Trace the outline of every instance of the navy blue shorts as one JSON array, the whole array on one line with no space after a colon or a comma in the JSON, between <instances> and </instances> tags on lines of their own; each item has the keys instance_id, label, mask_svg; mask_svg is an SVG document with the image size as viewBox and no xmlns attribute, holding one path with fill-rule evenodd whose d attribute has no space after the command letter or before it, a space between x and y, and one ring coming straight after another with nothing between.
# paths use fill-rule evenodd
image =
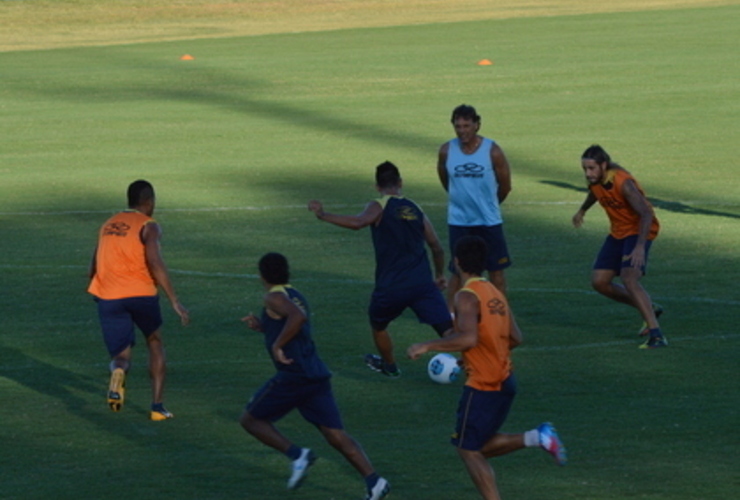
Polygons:
<instances>
[{"instance_id":1,"label":"navy blue shorts","mask_svg":"<svg viewBox=\"0 0 740 500\"><path fill-rule=\"evenodd\" d=\"M451 257L448 268L450 272L455 273L454 258L455 246L458 240L465 236L476 236L480 237L485 241L488 251L486 262L486 270L490 272L504 269L510 266L511 262L503 230L502 224L492 226L462 226L448 225L448 232L450 247Z\"/></svg>"},{"instance_id":2,"label":"navy blue shorts","mask_svg":"<svg viewBox=\"0 0 740 500\"><path fill-rule=\"evenodd\" d=\"M608 235L603 244L593 266L594 270L612 270L616 275L620 275L621 269L632 267L630 261L627 257L633 251L638 239L638 235L629 236L625 238L621 239L614 238L612 235ZM641 269L642 273L645 274L650 248L653 241L647 241L645 245L645 264Z\"/></svg>"},{"instance_id":3,"label":"navy blue shorts","mask_svg":"<svg viewBox=\"0 0 740 500\"><path fill-rule=\"evenodd\" d=\"M385 330L388 324L400 316L406 308L411 308L421 323L430 324L442 333L452 327L452 320L445 300L441 292L434 283L427 284L405 289L394 289L382 291L373 291L368 312L371 326L375 331Z\"/></svg>"},{"instance_id":4,"label":"navy blue shorts","mask_svg":"<svg viewBox=\"0 0 740 500\"><path fill-rule=\"evenodd\" d=\"M464 385L462 397L460 399L457 414L457 422L455 431L450 442L455 446L470 451L479 451L500 429L507 417L516 394L516 381L513 374L503 383L500 391L481 391Z\"/></svg>"},{"instance_id":5,"label":"navy blue shorts","mask_svg":"<svg viewBox=\"0 0 740 500\"><path fill-rule=\"evenodd\" d=\"M115 357L127 348L135 345L135 325L147 337L161 328L163 322L158 296L148 296L109 300L96 298L100 322L106 346L111 357Z\"/></svg>"},{"instance_id":6,"label":"navy blue shorts","mask_svg":"<svg viewBox=\"0 0 740 500\"><path fill-rule=\"evenodd\" d=\"M329 378L317 381L301 381L291 378L283 377L279 374L266 382L254 395L246 405L246 411L256 419L276 422L296 408L305 420L315 425L333 429L343 429L342 419L333 394Z\"/></svg>"}]
</instances>

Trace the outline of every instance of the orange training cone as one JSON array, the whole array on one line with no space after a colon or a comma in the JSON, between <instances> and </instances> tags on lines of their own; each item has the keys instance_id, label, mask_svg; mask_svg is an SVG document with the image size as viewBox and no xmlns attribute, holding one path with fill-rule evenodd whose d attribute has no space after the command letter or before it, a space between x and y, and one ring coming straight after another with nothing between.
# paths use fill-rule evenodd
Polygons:
<instances>
[{"instance_id":1,"label":"orange training cone","mask_svg":"<svg viewBox=\"0 0 740 500\"><path fill-rule=\"evenodd\" d=\"M187 54L186 54L182 56L181 55L180 60L187 61L196 59L191 55Z\"/></svg>"},{"instance_id":2,"label":"orange training cone","mask_svg":"<svg viewBox=\"0 0 740 500\"><path fill-rule=\"evenodd\" d=\"M493 62L488 59L481 59L477 64L481 66L484 66L493 65Z\"/></svg>"}]
</instances>

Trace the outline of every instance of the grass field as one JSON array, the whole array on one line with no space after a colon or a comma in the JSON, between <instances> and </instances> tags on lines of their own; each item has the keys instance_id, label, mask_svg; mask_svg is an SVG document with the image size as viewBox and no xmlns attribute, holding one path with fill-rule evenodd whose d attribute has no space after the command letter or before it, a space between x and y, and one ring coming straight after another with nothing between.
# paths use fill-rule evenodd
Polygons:
<instances>
[{"instance_id":1,"label":"grass field","mask_svg":"<svg viewBox=\"0 0 740 500\"><path fill-rule=\"evenodd\" d=\"M740 177L735 166L739 121L738 2L610 2L610 9L581 2L233 2L7 1L1 1L0 56L0 271L3 285L0 324L0 497L17 499L133 497L327 500L363 497L360 477L297 416L287 417L280 428L321 456L302 489L286 494L287 460L248 437L236 422L249 395L273 372L258 336L246 331L237 319L261 305L255 262L265 251L278 250L292 259L294 282L311 300L317 344L334 373L335 389L347 426L394 488L392 498L441 500L478 498L453 448L447 444L460 386L435 386L426 377L425 362L400 361L405 376L394 382L370 373L360 360L372 347L365 311L374 276L370 237L320 223L304 208L310 198L320 198L332 212L358 212L373 195L373 167L387 158L400 165L407 195L421 204L446 240L445 196L435 175L436 150L452 134L448 113L461 102L474 104L483 116L483 134L499 140L513 168L514 190L503 207L513 266L508 273L511 303L525 332L525 343L514 355L521 391L504 431L517 432L552 419L570 450L570 465L558 469L543 452L528 450L493 460L504 499L674 500L735 498L738 491L738 354ZM194 319L186 329L165 309L165 329L170 365L166 404L178 417L167 423L148 422L149 389L143 342L136 348L125 411L113 415L103 403L108 373L94 305L85 291L87 266L101 221L124 205L126 185L139 177L151 180L158 192L157 218L164 228L163 251L182 300ZM638 315L589 291L590 264L607 230L607 220L596 206L580 231L569 222L585 194L578 156L591 143L599 143L638 178L653 201L664 230L653 248L645 286L667 311L661 323L672 346L658 352L637 351ZM432 331L407 315L392 325L397 349L430 336Z\"/></svg>"}]
</instances>

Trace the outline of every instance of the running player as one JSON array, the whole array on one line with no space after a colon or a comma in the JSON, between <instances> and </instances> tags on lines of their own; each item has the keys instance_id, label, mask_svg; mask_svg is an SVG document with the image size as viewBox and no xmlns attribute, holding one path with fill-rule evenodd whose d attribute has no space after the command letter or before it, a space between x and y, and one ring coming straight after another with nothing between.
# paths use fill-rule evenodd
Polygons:
<instances>
[{"instance_id":1,"label":"running player","mask_svg":"<svg viewBox=\"0 0 740 500\"><path fill-rule=\"evenodd\" d=\"M650 248L659 231L660 226L652 207L638 183L628 171L612 161L607 153L601 146L593 145L583 152L581 165L589 185L589 192L581 207L571 219L575 227L581 227L587 210L598 201L606 211L611 225L610 233L605 240L593 266L591 281L593 288L601 294L615 301L637 308L645 321L639 335L647 337L641 348L658 348L668 346L659 326L658 317L663 312L660 306L652 303L650 297L639 281L645 272ZM613 282L616 276L621 277L622 285Z\"/></svg>"},{"instance_id":2,"label":"running player","mask_svg":"<svg viewBox=\"0 0 740 500\"><path fill-rule=\"evenodd\" d=\"M331 373L319 357L312 338L308 305L303 295L289 284L289 265L287 259L279 253L268 253L259 260L259 273L266 292L263 299L264 306L260 319L251 314L241 319L252 329L263 333L265 346L273 362L277 373L261 387L248 403L240 421L243 428L261 442L286 455L291 461L291 474L286 486L292 490L299 486L317 457L311 449L298 447L277 430L273 424L294 409L298 410L304 419L318 428L328 443L338 450L363 477L366 484L366 500L379 500L386 497L390 490L390 483L376 473L359 443L346 433L334 398L330 381Z\"/></svg>"},{"instance_id":3,"label":"running player","mask_svg":"<svg viewBox=\"0 0 740 500\"><path fill-rule=\"evenodd\" d=\"M411 308L421 322L431 325L438 335L442 336L452 328L452 321L441 292L446 286L444 271L444 251L432 224L419 207L412 201L402 195L403 182L397 167L392 162L384 162L376 167L376 187L382 197L368 203L363 212L357 215L342 215L325 212L322 203L316 200L310 201L308 207L321 220L346 228L357 230L370 225L376 260L375 283L369 308L369 316L374 342L380 355L367 354L364 359L369 368L391 377L399 377L401 373L394 356L393 345L387 326L407 308ZM435 275L433 279L425 244L431 249Z\"/></svg>"},{"instance_id":4,"label":"running player","mask_svg":"<svg viewBox=\"0 0 740 500\"><path fill-rule=\"evenodd\" d=\"M410 345L406 354L412 359L417 359L427 351L461 352L467 379L458 405L456 430L451 442L456 448L482 498L489 500L499 500L499 495L494 472L487 459L516 451L526 447L540 447L552 455L559 466L567 462L566 451L551 423L544 423L536 428L520 434L506 434L499 432L509 412L516 393L516 383L512 369L510 350L521 343L522 336L503 293L483 277L487 252L486 243L478 236L465 236L458 241L455 248L454 263L464 285L455 296L455 332L444 338Z\"/></svg>"},{"instance_id":5,"label":"running player","mask_svg":"<svg viewBox=\"0 0 740 500\"><path fill-rule=\"evenodd\" d=\"M107 220L99 232L98 243L91 262L89 273L91 280L88 290L95 297L105 343L112 359L110 366L111 374L107 399L110 408L117 413L123 408L125 393L125 377L131 366L132 349L135 344L135 326L139 328L145 336L149 355L149 369L152 387L152 399L150 419L158 421L174 417L163 405L163 394L166 372L166 360L161 330L162 322L157 286L161 287L167 296L173 309L180 316L183 326L189 323L189 313L179 300L171 283L167 269L160 252L161 228L152 217L155 207L155 194L151 183L140 179L130 185L127 192L129 209L118 213Z\"/></svg>"}]
</instances>

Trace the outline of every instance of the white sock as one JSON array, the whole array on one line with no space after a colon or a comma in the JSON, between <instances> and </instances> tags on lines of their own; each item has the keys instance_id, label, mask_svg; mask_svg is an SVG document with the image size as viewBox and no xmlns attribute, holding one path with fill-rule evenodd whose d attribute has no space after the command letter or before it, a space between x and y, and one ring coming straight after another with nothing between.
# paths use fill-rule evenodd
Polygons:
<instances>
[{"instance_id":1,"label":"white sock","mask_svg":"<svg viewBox=\"0 0 740 500\"><path fill-rule=\"evenodd\" d=\"M539 430L535 429L524 432L524 441L525 447L539 447L540 445Z\"/></svg>"}]
</instances>

